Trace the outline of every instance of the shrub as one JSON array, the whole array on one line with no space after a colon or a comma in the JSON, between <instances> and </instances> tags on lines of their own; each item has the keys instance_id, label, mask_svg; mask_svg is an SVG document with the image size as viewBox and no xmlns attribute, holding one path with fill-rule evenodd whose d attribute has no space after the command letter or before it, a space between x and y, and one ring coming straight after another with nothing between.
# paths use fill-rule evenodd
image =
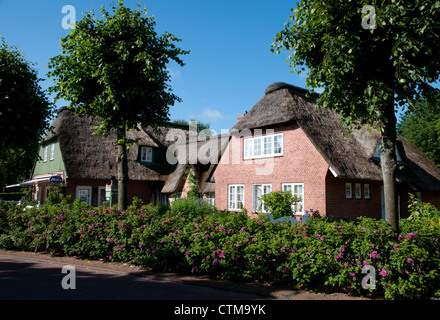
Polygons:
<instances>
[{"instance_id":1,"label":"shrub","mask_svg":"<svg viewBox=\"0 0 440 320\"><path fill-rule=\"evenodd\" d=\"M273 191L269 193L262 196L261 199L264 203L265 207L269 209L274 219L282 217L289 217L294 215L295 211L293 210L294 204L302 200L296 196L292 195L291 191Z\"/></svg>"},{"instance_id":2,"label":"shrub","mask_svg":"<svg viewBox=\"0 0 440 320\"><path fill-rule=\"evenodd\" d=\"M129 263L147 267L155 270L197 274L240 281L251 281L287 284L294 288L303 288L328 292L342 292L376 298L399 299L422 299L440 297L440 253L438 241L440 234L440 212L430 205L411 203L411 217L400 222L401 235L395 234L385 221L361 217L355 221L327 217L311 218L308 222L295 224L273 223L263 213L253 219L243 214L218 211L202 202L190 199L178 202L170 208L162 206L146 205L135 205L123 212L113 208L93 208L81 202L53 204L27 210L12 204L0 204L0 248L46 252L55 255L67 255L87 259L102 259L106 261ZM366 290L362 288L362 269L367 264L376 269L376 289Z\"/></svg>"}]
</instances>

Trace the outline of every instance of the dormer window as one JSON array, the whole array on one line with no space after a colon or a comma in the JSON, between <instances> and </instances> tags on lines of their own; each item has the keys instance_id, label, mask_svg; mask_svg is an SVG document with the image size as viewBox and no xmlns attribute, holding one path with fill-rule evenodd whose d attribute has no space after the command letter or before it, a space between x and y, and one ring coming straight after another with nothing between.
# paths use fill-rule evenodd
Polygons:
<instances>
[{"instance_id":1,"label":"dormer window","mask_svg":"<svg viewBox=\"0 0 440 320\"><path fill-rule=\"evenodd\" d=\"M152 162L153 159L152 154L153 156L153 151L151 147L141 147L141 154L140 161L143 162Z\"/></svg>"},{"instance_id":2,"label":"dormer window","mask_svg":"<svg viewBox=\"0 0 440 320\"><path fill-rule=\"evenodd\" d=\"M243 154L245 160L249 159L266 157L283 156L283 133L279 134L275 134L244 139L244 147Z\"/></svg>"},{"instance_id":3,"label":"dormer window","mask_svg":"<svg viewBox=\"0 0 440 320\"><path fill-rule=\"evenodd\" d=\"M395 149L396 161L398 165L403 166L408 165L402 156L403 155L404 155L403 147L399 141L397 141L395 147ZM383 147L382 148L382 143L381 139L379 139L376 146L375 152L372 158L373 162L380 163L381 152Z\"/></svg>"}]
</instances>

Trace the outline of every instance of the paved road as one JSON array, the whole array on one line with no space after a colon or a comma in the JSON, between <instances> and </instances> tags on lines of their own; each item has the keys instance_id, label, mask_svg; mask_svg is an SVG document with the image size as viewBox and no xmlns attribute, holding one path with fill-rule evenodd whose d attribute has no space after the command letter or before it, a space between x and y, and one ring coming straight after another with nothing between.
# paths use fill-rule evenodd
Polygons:
<instances>
[{"instance_id":1,"label":"paved road","mask_svg":"<svg viewBox=\"0 0 440 320\"><path fill-rule=\"evenodd\" d=\"M79 266L75 266L74 272L69 268L62 274L62 269L66 263L41 260L21 259L12 255L0 254L0 300L108 300L226 300L237 299L244 300L263 299L260 295L220 290L213 288L187 284L170 281L154 280L136 276L128 276L122 273L109 270L101 270ZM64 277L66 287L75 284L75 289L63 289L62 282ZM75 273L75 281L66 280L72 278Z\"/></svg>"}]
</instances>

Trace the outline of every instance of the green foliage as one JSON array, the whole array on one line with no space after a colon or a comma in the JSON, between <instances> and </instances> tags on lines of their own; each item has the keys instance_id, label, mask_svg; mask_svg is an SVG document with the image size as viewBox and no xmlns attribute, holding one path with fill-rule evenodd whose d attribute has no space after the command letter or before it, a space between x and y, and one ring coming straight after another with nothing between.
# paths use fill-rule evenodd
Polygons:
<instances>
[{"instance_id":1,"label":"green foliage","mask_svg":"<svg viewBox=\"0 0 440 320\"><path fill-rule=\"evenodd\" d=\"M433 102L426 99L416 103L413 109L402 117L401 121L398 124L398 132L403 136L413 143L422 151L438 166L440 166L440 100L438 97Z\"/></svg>"},{"instance_id":2,"label":"green foliage","mask_svg":"<svg viewBox=\"0 0 440 320\"><path fill-rule=\"evenodd\" d=\"M0 186L7 184L14 184L22 181L28 177L37 153L39 140L49 127L49 120L53 111L53 107L40 85L41 79L38 78L38 73L31 62L25 60L24 55L20 52L18 47L8 45L2 37L0 37Z\"/></svg>"},{"instance_id":3,"label":"green foliage","mask_svg":"<svg viewBox=\"0 0 440 320\"><path fill-rule=\"evenodd\" d=\"M139 5L136 11L124 6L124 0L119 0L117 4L111 3L112 13L101 6L102 20L96 18L93 10L87 13L81 21L77 22L72 32L61 40L62 54L50 59L48 76L54 78L54 85L48 90L56 94L55 101L62 99L70 102L70 108L74 109L77 116L90 116L101 121L93 133L107 135L111 129L116 129L118 150L117 159L119 180L118 195L118 207L123 211L128 205L127 200L128 180L127 148L136 141L127 138L127 130L139 130L139 124L157 131L169 121L169 107L181 99L171 91L169 71L166 67L171 60L183 67L183 61L178 56L189 53L177 47L174 43L181 40L167 32L159 36L155 30L155 18L147 16L147 9L141 10Z\"/></svg>"},{"instance_id":4,"label":"green foliage","mask_svg":"<svg viewBox=\"0 0 440 320\"><path fill-rule=\"evenodd\" d=\"M50 191L48 196L47 203L51 205L56 204L65 204L71 202L71 195L66 196L66 192L67 184L52 184L50 187Z\"/></svg>"},{"instance_id":5,"label":"green foliage","mask_svg":"<svg viewBox=\"0 0 440 320\"><path fill-rule=\"evenodd\" d=\"M294 288L302 288L324 292L342 292L374 298L399 299L428 299L440 296L440 247L438 241L440 234L440 211L426 204L413 208L411 217L401 221L400 234L395 234L385 221L366 218L360 218L355 221L327 217L311 218L307 223L287 224L273 224L263 215L253 218L243 214L217 211L199 211L189 199L185 208L183 202L177 204L184 210L167 210L150 204L121 212L112 208L103 210L91 207L79 201L72 204L45 205L38 209L25 210L17 205L5 203L0 204L0 247L9 249L48 252L54 255L67 255L85 259L102 259L106 261L130 263L162 271L201 275L238 281L251 281L286 284ZM376 289L366 290L362 288L363 266L368 264L376 269Z\"/></svg>"},{"instance_id":6,"label":"green foliage","mask_svg":"<svg viewBox=\"0 0 440 320\"><path fill-rule=\"evenodd\" d=\"M93 10L87 13L82 20L77 22L72 32L61 40L62 54L51 59L48 66L51 70L47 75L54 78L54 86L49 90L56 94L55 100L62 99L70 102L70 106L75 109L76 115L84 115L100 118L101 125L96 129L98 133L106 133L112 128L117 129L125 127L129 130L136 129L139 123L156 128L169 120L168 116L169 106L181 100L172 93L169 83L170 77L167 65L172 60L183 67L183 62L178 56L189 53L176 47L174 43L181 40L167 32L159 36L155 30L155 18L147 16L147 9L132 10L124 5L124 0L119 0L117 4L111 3L112 13L101 6L102 19L96 18ZM124 141L129 145L131 141Z\"/></svg>"},{"instance_id":7,"label":"green foliage","mask_svg":"<svg viewBox=\"0 0 440 320\"><path fill-rule=\"evenodd\" d=\"M182 213L184 217L189 218L194 218L198 216L203 216L203 215L215 213L217 211L214 206L210 204L202 199L195 197L189 197L187 198L183 198L175 199L171 204L170 211L175 214Z\"/></svg>"},{"instance_id":8,"label":"green foliage","mask_svg":"<svg viewBox=\"0 0 440 320\"><path fill-rule=\"evenodd\" d=\"M409 1L399 0L386 3L374 0L367 2L336 0L301 0L293 11L283 30L277 34L271 50L278 53L284 50L293 52L288 59L293 70L298 73L309 71L306 82L310 88L325 88L318 98L318 104L336 110L341 116L347 127L368 123L376 127L382 127L391 122L394 111L394 100L399 106L412 105L423 96L431 96L436 90L430 85L439 79L440 71L440 57L436 54L440 49L438 38L440 34L440 28L437 22L440 18L439 2ZM375 27L363 29L362 20L372 18L361 11L367 3L375 9L375 21L369 21Z\"/></svg>"},{"instance_id":9,"label":"green foliage","mask_svg":"<svg viewBox=\"0 0 440 320\"><path fill-rule=\"evenodd\" d=\"M268 208L274 219L282 217L289 217L295 214L294 208L294 204L301 201L301 198L298 198L296 195L294 196L291 191L273 191L269 193L262 196L261 198L264 203L265 207Z\"/></svg>"}]
</instances>

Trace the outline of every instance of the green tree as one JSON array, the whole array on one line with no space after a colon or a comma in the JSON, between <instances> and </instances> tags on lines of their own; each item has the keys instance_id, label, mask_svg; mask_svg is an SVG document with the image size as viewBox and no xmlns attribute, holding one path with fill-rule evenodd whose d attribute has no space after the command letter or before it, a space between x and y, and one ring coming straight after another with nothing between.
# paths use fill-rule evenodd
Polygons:
<instances>
[{"instance_id":1,"label":"green tree","mask_svg":"<svg viewBox=\"0 0 440 320\"><path fill-rule=\"evenodd\" d=\"M308 70L306 84L312 88L325 88L316 100L319 106L332 108L341 116L344 127L349 130L364 125L369 125L380 130L382 142L381 163L384 185L386 220L397 232L398 228L397 203L395 182L397 166L395 153L396 133L396 122L395 109L411 106L422 97L431 98L435 89L430 85L439 79L440 56L438 53L440 49L439 1L414 0L410 1L398 0L390 2L376 0L362 1L330 0L301 0L293 11L282 32L277 34L272 50L279 53L282 49L293 52L287 57L291 67L298 73Z\"/></svg>"},{"instance_id":2,"label":"green tree","mask_svg":"<svg viewBox=\"0 0 440 320\"><path fill-rule=\"evenodd\" d=\"M440 96L436 101L432 102L432 101L423 100L417 103L412 110L412 111L402 116L401 120L398 124L398 132L413 143L425 153L436 165L440 167Z\"/></svg>"},{"instance_id":3,"label":"green tree","mask_svg":"<svg viewBox=\"0 0 440 320\"><path fill-rule=\"evenodd\" d=\"M55 77L54 85L50 90L57 93L56 99L63 99L70 102L70 107L74 109L76 115L91 116L100 120L100 126L96 128L95 134L106 134L112 129L117 131L118 152L117 156L118 170L118 205L120 210L127 208L127 191L129 179L127 161L127 149L133 142L126 139L126 130L136 130L139 123L145 126L150 126L157 129L161 126L166 126L169 119L169 107L181 99L173 94L169 83L171 79L166 65L172 60L182 67L184 63L178 56L189 53L176 47L174 43L181 40L167 32L159 36L155 30L155 18L147 16L147 9L141 9L139 4L136 11L126 7L123 0L119 0L117 4L112 3L112 13L101 7L102 19L98 20L92 10L86 14L82 20L77 22L71 34L62 39L62 54L50 59L48 77Z\"/></svg>"},{"instance_id":4,"label":"green tree","mask_svg":"<svg viewBox=\"0 0 440 320\"><path fill-rule=\"evenodd\" d=\"M23 55L16 46L10 46L0 37L0 155L0 185L15 183L29 177L30 172L38 150L38 143L41 137L50 125L50 117L54 109L40 85L41 79L38 78L38 73L33 64L25 59Z\"/></svg>"},{"instance_id":5,"label":"green tree","mask_svg":"<svg viewBox=\"0 0 440 320\"><path fill-rule=\"evenodd\" d=\"M174 120L173 123L175 123L189 126L191 122L191 126L192 125L196 122L197 130L197 131L201 136L205 136L205 137L214 135L214 131L210 128L210 124L209 123L197 122L196 121L195 119L191 119L189 124L188 121L181 119L177 119L179 120Z\"/></svg>"}]
</instances>

